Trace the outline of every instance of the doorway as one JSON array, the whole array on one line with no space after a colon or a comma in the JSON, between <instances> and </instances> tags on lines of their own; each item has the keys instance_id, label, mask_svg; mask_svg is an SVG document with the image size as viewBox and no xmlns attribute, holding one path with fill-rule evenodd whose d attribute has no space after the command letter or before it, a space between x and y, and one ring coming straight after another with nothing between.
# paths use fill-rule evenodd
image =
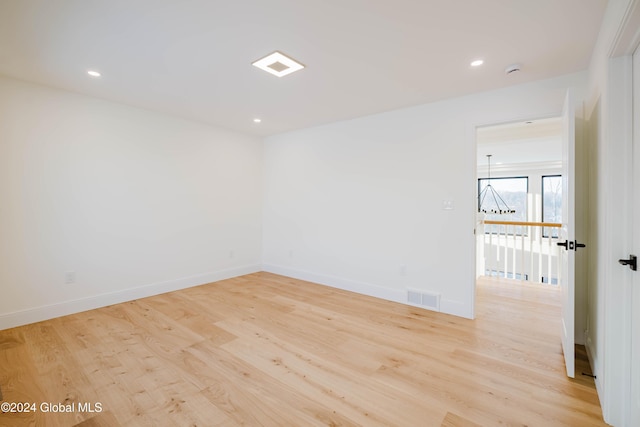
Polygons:
<instances>
[{"instance_id":1,"label":"doorway","mask_svg":"<svg viewBox=\"0 0 640 427\"><path fill-rule=\"evenodd\" d=\"M557 239L562 216L562 119L558 117L547 118L481 127L476 129L477 157L477 244L476 275L498 277L523 281L557 285L559 277ZM548 226L540 225L548 222Z\"/></svg>"},{"instance_id":2,"label":"doorway","mask_svg":"<svg viewBox=\"0 0 640 427\"><path fill-rule=\"evenodd\" d=\"M580 303L586 299L587 290L583 279L574 290L573 279L574 263L578 242L575 237L573 214L576 194L580 192L575 178L581 174L575 160L575 122L570 93L568 92L563 116L481 127L476 129L477 155L477 202L478 216L476 224L476 275L479 280L489 277L511 282L513 287L538 284L541 293L555 288L561 301L562 339L567 375L574 378L574 343L584 346L584 334L576 333L586 328L586 304ZM586 354L580 346L579 368L577 375L590 370ZM587 266L583 262L579 270ZM565 244L564 250L558 246ZM577 271L577 277L583 276Z\"/></svg>"}]
</instances>

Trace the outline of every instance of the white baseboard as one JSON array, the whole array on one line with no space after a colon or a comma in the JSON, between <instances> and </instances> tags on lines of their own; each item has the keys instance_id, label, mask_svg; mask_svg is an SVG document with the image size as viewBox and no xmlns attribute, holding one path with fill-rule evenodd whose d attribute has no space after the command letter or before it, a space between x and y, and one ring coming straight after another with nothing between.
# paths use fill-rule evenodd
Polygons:
<instances>
[{"instance_id":1,"label":"white baseboard","mask_svg":"<svg viewBox=\"0 0 640 427\"><path fill-rule=\"evenodd\" d=\"M391 289L367 283L301 270L270 264L263 264L263 271L320 284L365 295L408 305L407 300L407 294L406 290L401 290ZM469 318L469 311L462 302L442 299L440 305L440 312L457 316Z\"/></svg>"},{"instance_id":2,"label":"white baseboard","mask_svg":"<svg viewBox=\"0 0 640 427\"><path fill-rule=\"evenodd\" d=\"M449 300L445 299L441 299L440 307L440 311L444 313L452 315L469 319L473 319L472 313L470 309L463 303L459 301Z\"/></svg>"},{"instance_id":3,"label":"white baseboard","mask_svg":"<svg viewBox=\"0 0 640 427\"><path fill-rule=\"evenodd\" d=\"M358 293L400 303L406 303L406 293L401 291L386 288L370 284L337 277L284 267L271 264L263 264L263 271L320 284L340 289Z\"/></svg>"},{"instance_id":4,"label":"white baseboard","mask_svg":"<svg viewBox=\"0 0 640 427\"><path fill-rule=\"evenodd\" d=\"M595 376L594 381L596 388L597 393L600 402L601 408L605 408L602 396L604 396L603 392L603 388L604 384L602 382L603 378L601 373L598 369L598 360L596 356L596 353L593 348L593 343L588 331L585 331L585 347L587 355L588 360L593 374Z\"/></svg>"},{"instance_id":5,"label":"white baseboard","mask_svg":"<svg viewBox=\"0 0 640 427\"><path fill-rule=\"evenodd\" d=\"M395 302L407 304L407 295L405 290L397 290L342 278L269 264L260 265L256 264L230 269L196 275L178 279L150 284L124 290L101 294L13 312L0 314L0 330L11 328L120 303L125 302L222 280L262 271L290 277ZM440 312L462 317L469 317L468 311L463 303L456 301L442 299L440 306Z\"/></svg>"},{"instance_id":6,"label":"white baseboard","mask_svg":"<svg viewBox=\"0 0 640 427\"><path fill-rule=\"evenodd\" d=\"M9 313L0 314L0 330L28 324L111 305L200 285L253 273L261 271L261 266L257 264L200 274L173 280L155 283L118 291L72 300L57 303Z\"/></svg>"}]
</instances>

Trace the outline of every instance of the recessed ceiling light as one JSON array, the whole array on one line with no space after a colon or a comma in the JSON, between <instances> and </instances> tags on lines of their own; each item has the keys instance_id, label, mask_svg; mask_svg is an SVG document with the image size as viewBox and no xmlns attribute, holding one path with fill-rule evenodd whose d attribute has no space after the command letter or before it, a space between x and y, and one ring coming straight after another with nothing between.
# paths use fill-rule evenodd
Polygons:
<instances>
[{"instance_id":1,"label":"recessed ceiling light","mask_svg":"<svg viewBox=\"0 0 640 427\"><path fill-rule=\"evenodd\" d=\"M477 67L483 64L485 62L481 59L477 59L477 60L472 61L470 65L473 67Z\"/></svg>"},{"instance_id":2,"label":"recessed ceiling light","mask_svg":"<svg viewBox=\"0 0 640 427\"><path fill-rule=\"evenodd\" d=\"M261 119L259 118L254 118L253 121L255 123L261 123Z\"/></svg>"},{"instance_id":3,"label":"recessed ceiling light","mask_svg":"<svg viewBox=\"0 0 640 427\"><path fill-rule=\"evenodd\" d=\"M277 51L269 55L252 63L255 66L271 74L281 77L292 73L305 67L304 65L292 59Z\"/></svg>"},{"instance_id":4,"label":"recessed ceiling light","mask_svg":"<svg viewBox=\"0 0 640 427\"><path fill-rule=\"evenodd\" d=\"M89 70L88 72L87 70L87 74L93 77L101 77L101 73L97 71L93 70Z\"/></svg>"}]
</instances>

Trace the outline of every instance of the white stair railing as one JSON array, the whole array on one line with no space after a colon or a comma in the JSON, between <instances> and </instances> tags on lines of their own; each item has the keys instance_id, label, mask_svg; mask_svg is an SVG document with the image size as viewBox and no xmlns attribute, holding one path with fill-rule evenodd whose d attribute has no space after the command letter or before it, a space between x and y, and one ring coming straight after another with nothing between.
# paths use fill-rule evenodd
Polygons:
<instances>
[{"instance_id":1,"label":"white stair railing","mask_svg":"<svg viewBox=\"0 0 640 427\"><path fill-rule=\"evenodd\" d=\"M481 266L479 270L482 274L549 284L558 283L559 273L557 238L552 237L552 229L561 227L562 224L533 222L484 220L478 228L479 250ZM547 236L542 235L546 228Z\"/></svg>"}]
</instances>

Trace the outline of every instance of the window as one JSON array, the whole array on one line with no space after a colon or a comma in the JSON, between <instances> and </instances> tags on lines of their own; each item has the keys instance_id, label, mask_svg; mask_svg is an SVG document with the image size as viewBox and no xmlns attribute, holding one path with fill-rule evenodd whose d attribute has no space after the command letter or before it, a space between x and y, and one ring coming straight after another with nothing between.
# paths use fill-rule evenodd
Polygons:
<instances>
[{"instance_id":1,"label":"window","mask_svg":"<svg viewBox=\"0 0 640 427\"><path fill-rule=\"evenodd\" d=\"M559 175L542 176L542 222L562 223L562 175ZM543 237L549 237L558 238L558 228L544 227L543 230Z\"/></svg>"},{"instance_id":2,"label":"window","mask_svg":"<svg viewBox=\"0 0 640 427\"><path fill-rule=\"evenodd\" d=\"M527 207L528 177L508 177L504 178L491 178L490 183L493 188L505 202L508 207L517 211L512 214L496 214L486 213L486 219L491 220L514 221L527 221ZM498 199L493 197L490 191L482 193L489 183L489 179L483 178L478 180L478 195L483 194L483 198L478 200L478 208L480 211L481 204L483 209L489 212L490 210L504 208L501 202L498 207ZM488 225L484 227L486 233L497 233L500 226L496 225ZM519 229L515 232L521 234L523 230Z\"/></svg>"}]
</instances>

